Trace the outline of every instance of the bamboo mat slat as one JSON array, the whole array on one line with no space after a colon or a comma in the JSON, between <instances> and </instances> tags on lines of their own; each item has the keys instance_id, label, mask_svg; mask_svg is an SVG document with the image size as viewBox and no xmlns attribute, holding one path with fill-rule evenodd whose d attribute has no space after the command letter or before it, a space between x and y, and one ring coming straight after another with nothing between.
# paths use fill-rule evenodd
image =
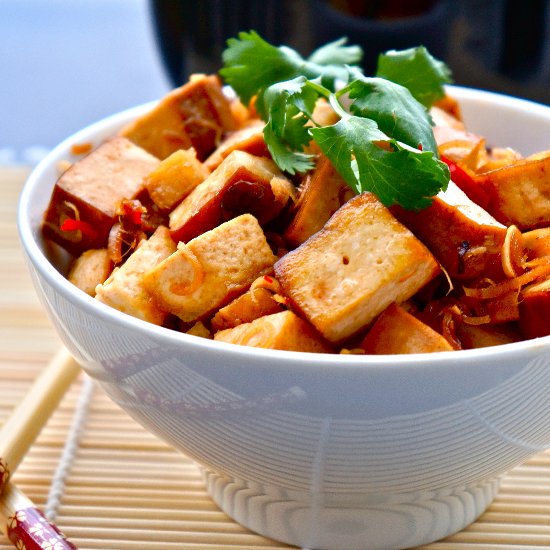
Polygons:
<instances>
[{"instance_id":1,"label":"bamboo mat slat","mask_svg":"<svg viewBox=\"0 0 550 550\"><path fill-rule=\"evenodd\" d=\"M175 451L144 430L107 398L100 388L94 387L78 446L69 471L65 472L64 488L53 508L56 523L80 549L117 550L222 550L275 550L289 547L250 532L227 517L207 495L199 469L191 460ZM5 420L59 347L60 343L34 294L19 247L15 226L15 207L20 190L28 171L22 168L0 168L0 339L0 425ZM443 541L424 546L416 550L520 550L550 548L550 451L538 455L529 462L512 470L502 481L500 493L486 513L467 529ZM51 487L61 459L64 445L87 382L82 374L64 398L13 477L13 481L43 510L52 509ZM12 550L11 544L0 534L0 550Z\"/></svg>"}]
</instances>

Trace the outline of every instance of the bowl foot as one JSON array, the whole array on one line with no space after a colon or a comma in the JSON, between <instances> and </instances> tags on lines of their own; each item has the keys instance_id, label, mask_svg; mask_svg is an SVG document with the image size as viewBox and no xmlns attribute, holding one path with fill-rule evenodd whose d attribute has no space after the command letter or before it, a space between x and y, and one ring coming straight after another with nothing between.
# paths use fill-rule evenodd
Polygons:
<instances>
[{"instance_id":1,"label":"bowl foot","mask_svg":"<svg viewBox=\"0 0 550 550\"><path fill-rule=\"evenodd\" d=\"M313 495L291 491L287 491L229 478L209 471L204 472L208 492L222 510L242 525L266 537L312 550L396 550L409 548L441 539L461 530L474 521L490 504L498 491L499 481L495 479L472 485L439 490L387 495Z\"/></svg>"}]
</instances>

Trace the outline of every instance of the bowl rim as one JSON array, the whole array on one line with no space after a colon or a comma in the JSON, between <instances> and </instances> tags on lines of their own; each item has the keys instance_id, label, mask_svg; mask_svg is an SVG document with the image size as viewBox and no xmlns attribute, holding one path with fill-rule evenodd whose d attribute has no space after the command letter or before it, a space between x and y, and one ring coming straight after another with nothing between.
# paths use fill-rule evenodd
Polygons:
<instances>
[{"instance_id":1,"label":"bowl rim","mask_svg":"<svg viewBox=\"0 0 550 550\"><path fill-rule=\"evenodd\" d=\"M362 355L346 354L344 360L342 354L330 354L276 350L237 345L203 338L156 325L121 312L96 300L70 283L48 259L37 240L30 214L33 194L43 186L48 171L62 158L66 158L71 146L75 143L85 142L108 129L113 130L157 104L159 100L154 100L116 113L93 123L69 136L51 150L31 172L24 185L17 205L17 226L20 242L27 256L27 260L47 283L77 307L108 322L120 324L125 329L163 340L169 345L186 345L199 352L231 354L235 358L250 359L259 364L264 360L273 365L273 362L303 364L315 363L315 368L372 369L417 365L456 368L458 362L472 363L488 358L494 361L540 351L546 348L550 349L550 336L546 336L497 346L448 352L418 353L398 355ZM446 87L460 99L482 99L501 106L515 106L550 117L550 107L529 100L494 92L454 85ZM52 179L51 187L56 183Z\"/></svg>"}]
</instances>

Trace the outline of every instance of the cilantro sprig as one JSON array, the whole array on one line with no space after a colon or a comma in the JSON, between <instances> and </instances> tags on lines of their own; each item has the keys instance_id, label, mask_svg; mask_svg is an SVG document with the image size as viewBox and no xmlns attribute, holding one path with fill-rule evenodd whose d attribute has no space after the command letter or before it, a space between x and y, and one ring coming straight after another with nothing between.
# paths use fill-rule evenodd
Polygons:
<instances>
[{"instance_id":1,"label":"cilantro sprig","mask_svg":"<svg viewBox=\"0 0 550 550\"><path fill-rule=\"evenodd\" d=\"M449 179L448 165L439 160L428 108L444 94L443 84L450 81L450 73L443 63L435 59L422 47L381 54L375 77L366 77L357 65L363 55L359 47L346 45L345 38L323 46L304 59L294 50L285 46L274 47L252 31L229 40L223 55L224 66L219 73L246 104L254 98L257 111L265 122L264 135L266 144L274 160L282 170L292 174L309 170L313 167L313 156L305 152L312 139L332 162L336 169L352 189L359 193L366 191L374 192L387 207L397 203L407 209L420 209L429 205L434 195L447 186ZM314 107L320 98L327 100L341 119L334 125L321 126L314 119Z\"/></svg>"},{"instance_id":2,"label":"cilantro sprig","mask_svg":"<svg viewBox=\"0 0 550 550\"><path fill-rule=\"evenodd\" d=\"M362 50L356 46L346 46L346 40L342 39L328 44L318 49L305 60L297 51L285 46L275 47L267 42L254 31L239 33L238 38L232 38L227 41L227 46L222 55L224 66L220 73L227 83L231 85L244 103L248 104L253 97L257 96L256 108L262 117L267 115L263 103L264 93L270 86L302 76L309 80L320 79L320 84L332 90L337 81L346 81L349 71L347 67L358 63L362 57Z\"/></svg>"}]
</instances>

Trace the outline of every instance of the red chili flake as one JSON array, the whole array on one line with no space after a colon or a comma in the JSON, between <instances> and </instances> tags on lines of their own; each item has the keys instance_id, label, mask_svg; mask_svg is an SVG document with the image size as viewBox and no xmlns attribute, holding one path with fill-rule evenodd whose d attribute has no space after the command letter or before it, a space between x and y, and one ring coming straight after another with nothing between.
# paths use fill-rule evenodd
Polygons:
<instances>
[{"instance_id":1,"label":"red chili flake","mask_svg":"<svg viewBox=\"0 0 550 550\"><path fill-rule=\"evenodd\" d=\"M273 279L272 278L268 276L264 276L264 279L268 284L272 284L273 283Z\"/></svg>"},{"instance_id":2,"label":"red chili flake","mask_svg":"<svg viewBox=\"0 0 550 550\"><path fill-rule=\"evenodd\" d=\"M136 225L141 225L142 221L142 212L137 210L132 210L127 214L130 219L130 221Z\"/></svg>"},{"instance_id":3,"label":"red chili flake","mask_svg":"<svg viewBox=\"0 0 550 550\"><path fill-rule=\"evenodd\" d=\"M132 200L124 199L117 205L117 213L127 222L134 225L138 226L142 224L142 216L146 211L145 207L137 200Z\"/></svg>"},{"instance_id":4,"label":"red chili flake","mask_svg":"<svg viewBox=\"0 0 550 550\"><path fill-rule=\"evenodd\" d=\"M93 238L95 235L95 231L91 225L87 222L81 220L77 220L68 218L63 221L60 227L61 231L81 231L83 235Z\"/></svg>"}]
</instances>

